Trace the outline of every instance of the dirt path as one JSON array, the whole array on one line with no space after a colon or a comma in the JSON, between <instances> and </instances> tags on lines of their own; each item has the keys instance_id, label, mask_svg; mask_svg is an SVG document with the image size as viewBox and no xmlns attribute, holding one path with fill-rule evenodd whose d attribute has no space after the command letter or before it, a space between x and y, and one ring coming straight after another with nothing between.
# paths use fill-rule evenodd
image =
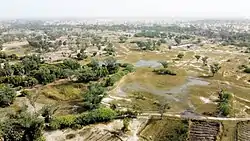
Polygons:
<instances>
[{"instance_id":1,"label":"dirt path","mask_svg":"<svg viewBox=\"0 0 250 141\"><path fill-rule=\"evenodd\" d=\"M224 121L246 121L250 120L250 117L244 118L234 118L214 117L205 116L197 115L187 115L177 114L173 112L168 112L170 113L164 113L164 116L167 117L174 117L188 119L203 120L209 120ZM162 116L158 113L152 113L148 112L150 113L143 113L139 116L137 117L140 118L146 118L144 117L151 118L153 116L158 116L156 117L160 116L158 117Z\"/></svg>"}]
</instances>

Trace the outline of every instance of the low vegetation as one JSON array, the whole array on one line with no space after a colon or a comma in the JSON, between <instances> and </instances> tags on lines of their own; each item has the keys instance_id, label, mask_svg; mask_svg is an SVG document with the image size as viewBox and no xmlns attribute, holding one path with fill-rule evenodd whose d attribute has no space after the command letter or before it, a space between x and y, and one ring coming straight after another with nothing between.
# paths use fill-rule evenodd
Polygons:
<instances>
[{"instance_id":1,"label":"low vegetation","mask_svg":"<svg viewBox=\"0 0 250 141\"><path fill-rule=\"evenodd\" d=\"M116 118L117 114L116 112L110 109L106 108L98 108L100 109L96 109L87 113L85 113L77 115L73 115L59 116L52 118L51 122L49 123L49 127L47 128L55 130L56 129L74 128L78 128L82 126L83 126L100 122L106 122L110 121L115 118Z\"/></svg>"},{"instance_id":2,"label":"low vegetation","mask_svg":"<svg viewBox=\"0 0 250 141\"><path fill-rule=\"evenodd\" d=\"M165 69L155 69L152 71L159 75L174 75L172 76L177 75L176 73L170 70L163 68Z\"/></svg>"},{"instance_id":3,"label":"low vegetation","mask_svg":"<svg viewBox=\"0 0 250 141\"><path fill-rule=\"evenodd\" d=\"M218 99L219 97L218 104L218 109L219 115L226 116L230 116L228 115L232 114L233 110L232 107L233 109L232 104L232 94L228 92L221 90L223 91L218 92L218 96L219 94Z\"/></svg>"}]
</instances>

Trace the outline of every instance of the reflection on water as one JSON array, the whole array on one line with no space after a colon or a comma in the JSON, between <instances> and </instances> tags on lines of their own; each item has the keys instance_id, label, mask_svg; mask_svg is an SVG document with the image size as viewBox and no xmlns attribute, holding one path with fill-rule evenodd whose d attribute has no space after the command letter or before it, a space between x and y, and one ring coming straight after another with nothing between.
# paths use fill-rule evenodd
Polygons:
<instances>
[{"instance_id":1,"label":"reflection on water","mask_svg":"<svg viewBox=\"0 0 250 141\"><path fill-rule=\"evenodd\" d=\"M128 92L146 92L157 95L163 96L167 98L167 99L171 99L175 101L180 101L180 96L187 93L189 86L204 86L209 85L209 82L203 80L198 78L192 77L188 77L185 83L183 84L170 89L165 89L167 90L157 88L155 87L148 87L139 83L135 82L127 84L120 88L118 94L121 96L125 96L125 93Z\"/></svg>"}]
</instances>

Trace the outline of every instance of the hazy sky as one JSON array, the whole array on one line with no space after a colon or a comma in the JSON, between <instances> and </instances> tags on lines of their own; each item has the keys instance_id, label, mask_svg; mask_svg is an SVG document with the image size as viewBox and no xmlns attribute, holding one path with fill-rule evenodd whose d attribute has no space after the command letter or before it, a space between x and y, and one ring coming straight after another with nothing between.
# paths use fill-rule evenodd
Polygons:
<instances>
[{"instance_id":1,"label":"hazy sky","mask_svg":"<svg viewBox=\"0 0 250 141\"><path fill-rule=\"evenodd\" d=\"M0 11L0 18L48 18L61 17L59 18L68 17L124 17L233 17L250 18L250 0L1 0Z\"/></svg>"}]
</instances>

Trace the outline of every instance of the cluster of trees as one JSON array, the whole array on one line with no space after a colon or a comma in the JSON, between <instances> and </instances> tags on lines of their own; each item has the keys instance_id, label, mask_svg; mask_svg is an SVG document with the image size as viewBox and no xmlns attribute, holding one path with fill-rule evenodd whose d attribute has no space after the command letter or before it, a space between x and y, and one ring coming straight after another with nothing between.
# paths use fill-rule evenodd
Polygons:
<instances>
[{"instance_id":1,"label":"cluster of trees","mask_svg":"<svg viewBox=\"0 0 250 141\"><path fill-rule=\"evenodd\" d=\"M40 74L39 76L42 81L38 83L40 83L48 80L51 76L51 70L56 77L60 74L58 71L55 71L56 67L63 69L62 71L70 70L75 71L73 75L80 74L82 69L86 69L90 72L87 73L93 73L100 76L107 77L104 82L92 83L89 84L87 92L82 94L84 98L83 100L84 108L91 111L80 114L74 115L58 116L54 116L55 111L58 109L56 106L47 106L43 108L39 111L34 114L28 113L24 109L6 119L3 123L0 123L0 136L5 140L10 140L14 141L27 140L44 141L42 134L43 129L53 129L76 128L90 124L101 122L106 122L116 118L122 117L126 117L129 113L116 111L108 108L101 108L100 103L106 93L106 90L108 77L111 77L119 72L131 72L134 70L132 65L128 64L119 64L112 58L106 59L101 66L99 61L93 60L87 66L82 66L77 62L73 60L64 60L63 63L58 64L49 66L48 64L43 63L35 56L31 56L32 60L34 64L30 68L35 68ZM0 105L7 105L7 106L13 102L16 95L15 91L7 85L1 85L0 90ZM44 73L40 73L42 69L49 69L44 71ZM41 62L36 66L34 62ZM29 74L33 74L33 70L31 70ZM84 77L87 74L82 74ZM28 92L22 92L25 94ZM121 67L123 69L118 69ZM24 70L23 72L27 74Z\"/></svg>"},{"instance_id":2,"label":"cluster of trees","mask_svg":"<svg viewBox=\"0 0 250 141\"><path fill-rule=\"evenodd\" d=\"M202 61L204 66L207 66L208 62L208 57L206 56L203 57L199 55L197 55L193 56L197 59L198 62L200 59L200 57Z\"/></svg>"},{"instance_id":3,"label":"cluster of trees","mask_svg":"<svg viewBox=\"0 0 250 141\"><path fill-rule=\"evenodd\" d=\"M16 97L16 93L14 89L7 85L1 84L0 87L0 105L1 107L10 106L8 105L12 104Z\"/></svg>"},{"instance_id":4,"label":"cluster of trees","mask_svg":"<svg viewBox=\"0 0 250 141\"><path fill-rule=\"evenodd\" d=\"M0 52L0 56L1 62L12 60L18 60L19 59L17 55L15 54L8 55L4 52Z\"/></svg>"},{"instance_id":5,"label":"cluster of trees","mask_svg":"<svg viewBox=\"0 0 250 141\"><path fill-rule=\"evenodd\" d=\"M95 109L99 107L100 105L101 100L106 96L105 87L102 86L102 84L96 83L92 84L91 83L88 87L88 91L87 92L83 94L84 100L84 107L91 110L91 109Z\"/></svg>"},{"instance_id":6,"label":"cluster of trees","mask_svg":"<svg viewBox=\"0 0 250 141\"><path fill-rule=\"evenodd\" d=\"M78 70L77 75L76 75L79 82L84 82L86 83L90 81L95 81L105 77L109 75L111 75L118 72L119 70L119 65L116 60L117 59L111 58L107 58L101 63L95 60L93 60L86 66L82 67Z\"/></svg>"},{"instance_id":7,"label":"cluster of trees","mask_svg":"<svg viewBox=\"0 0 250 141\"><path fill-rule=\"evenodd\" d=\"M119 43L124 43L129 39L125 36L120 36L119 39Z\"/></svg>"},{"instance_id":8,"label":"cluster of trees","mask_svg":"<svg viewBox=\"0 0 250 141\"><path fill-rule=\"evenodd\" d=\"M157 40L152 40L148 39L147 41L133 41L130 43L135 43L140 50L151 50L152 51L158 49L158 47L163 43L161 41L163 40L155 41Z\"/></svg>"},{"instance_id":9,"label":"cluster of trees","mask_svg":"<svg viewBox=\"0 0 250 141\"><path fill-rule=\"evenodd\" d=\"M130 64L120 64L119 66L111 67L104 67L104 71L102 67L101 68L100 66L98 70L96 66L93 61L90 66L92 66L97 72L99 69L99 73L96 74L101 74L98 76L101 76L106 77L102 83L93 83L88 86L88 90L87 92L82 94L84 98L84 105L86 109L95 109L99 107L100 105L100 103L106 94L106 87L112 86L118 81L125 75L128 73L133 72L134 70L133 66ZM124 69L120 69L118 72L118 68L116 68L120 66ZM85 74L82 76L86 76ZM111 72L109 71L112 70ZM91 71L94 72L96 71ZM95 77L98 78L100 77Z\"/></svg>"},{"instance_id":10,"label":"cluster of trees","mask_svg":"<svg viewBox=\"0 0 250 141\"><path fill-rule=\"evenodd\" d=\"M102 78L105 81L101 87L111 86L123 76L128 73L133 71L133 66L129 64L121 64L117 63L116 59L110 58L105 59L102 63L97 61L93 59L89 64L82 66L76 61L69 59L65 60L61 63L55 64L47 64L43 62L40 56L32 55L34 56L27 56L23 58L21 62L11 65L9 63L5 63L3 67L4 68L0 68L0 82L2 83L9 84L14 87L20 87L18 86L27 87L31 87L37 84L47 84L52 82L58 79L70 78L74 77L78 82L82 82L87 83L91 81L97 81ZM14 99L9 93L13 91L4 91L10 89L10 88L4 85L0 100L0 105L8 105L12 103ZM101 99L97 100L95 94L99 95L100 94L93 90L97 89L99 85L90 86L89 90L88 97L86 97L86 101L93 104L99 103ZM89 105L90 109L98 107L99 106L90 106ZM7 98L9 101L5 102ZM91 99L93 95L94 99ZM94 94L91 96L89 95Z\"/></svg>"},{"instance_id":11,"label":"cluster of trees","mask_svg":"<svg viewBox=\"0 0 250 141\"><path fill-rule=\"evenodd\" d=\"M134 69L133 65L127 63L121 64L120 63L120 67L124 68L120 71L112 75L107 77L105 82L105 86L108 87L108 86L112 86L124 76L128 74L129 73L134 71Z\"/></svg>"},{"instance_id":12,"label":"cluster of trees","mask_svg":"<svg viewBox=\"0 0 250 141\"><path fill-rule=\"evenodd\" d=\"M108 46L104 48L104 51L106 51L108 55L115 55L115 49L113 44L112 43L108 43L107 45Z\"/></svg>"},{"instance_id":13,"label":"cluster of trees","mask_svg":"<svg viewBox=\"0 0 250 141\"><path fill-rule=\"evenodd\" d=\"M231 114L232 112L232 94L223 90L222 90L218 92L218 109L219 115L227 116Z\"/></svg>"},{"instance_id":14,"label":"cluster of trees","mask_svg":"<svg viewBox=\"0 0 250 141\"><path fill-rule=\"evenodd\" d=\"M64 46L68 45L67 44L67 41L57 40L59 41L55 41L49 40L51 39L46 36L44 36L38 35L40 36L35 36L29 39L28 40L29 45L34 48L38 50L40 52L44 51L48 52L46 51L56 50L63 45Z\"/></svg>"},{"instance_id":15,"label":"cluster of trees","mask_svg":"<svg viewBox=\"0 0 250 141\"><path fill-rule=\"evenodd\" d=\"M154 38L166 38L169 36L165 33L154 31L143 31L135 34L134 33L134 37L139 37Z\"/></svg>"},{"instance_id":16,"label":"cluster of trees","mask_svg":"<svg viewBox=\"0 0 250 141\"><path fill-rule=\"evenodd\" d=\"M75 70L81 67L81 65L77 62L73 60L64 60L63 63L57 64L48 64L44 63L44 62L40 56L33 55L31 56L27 56L21 59L21 62L18 62L12 65L11 66L8 62L4 63L3 67L1 68L0 69L0 80L2 83L6 83L11 84L17 87L17 86L21 86L25 87L32 86L36 85L38 83L42 84L46 84L52 82L56 79L66 78L70 75L67 70Z\"/></svg>"},{"instance_id":17,"label":"cluster of trees","mask_svg":"<svg viewBox=\"0 0 250 141\"><path fill-rule=\"evenodd\" d=\"M17 112L18 113L10 114L8 117L5 121L0 123L0 137L7 141L45 141L45 138L43 137L43 133L42 133L45 126L44 125L44 120L41 118L39 118L39 114L32 114L28 112L27 112L24 108Z\"/></svg>"},{"instance_id":18,"label":"cluster of trees","mask_svg":"<svg viewBox=\"0 0 250 141\"><path fill-rule=\"evenodd\" d=\"M64 70L63 66L65 62L60 65L61 64L55 65L45 64L40 56L32 55L34 56L27 56L23 58L22 58L21 62L18 62L12 65L10 65L7 61L4 65L3 68L0 68L0 79L2 83L6 83L11 84L15 86L24 86L22 87L32 86L36 85L38 83L42 84L46 84L54 81L55 79L60 78L64 78L68 77Z\"/></svg>"},{"instance_id":19,"label":"cluster of trees","mask_svg":"<svg viewBox=\"0 0 250 141\"><path fill-rule=\"evenodd\" d=\"M117 115L116 111L113 110L108 108L99 108L86 113L79 114L77 115L73 115L59 116L53 117L49 124L48 128L53 130L57 129L72 128L77 128L83 126L100 122L107 122L117 117Z\"/></svg>"},{"instance_id":20,"label":"cluster of trees","mask_svg":"<svg viewBox=\"0 0 250 141\"><path fill-rule=\"evenodd\" d=\"M54 114L50 112L50 109L44 110L42 110L36 113L31 113L27 112L27 108L25 107L15 113L9 114L8 117L4 121L0 122L0 137L7 141L45 141L45 138L43 136L43 130L51 130L69 128L78 128L91 124L102 122L107 122L112 120L118 117L119 113L109 108L101 108L95 109L91 111L80 114L73 115L57 116L51 116ZM49 120L45 120L49 118L46 117L50 117Z\"/></svg>"}]
</instances>

